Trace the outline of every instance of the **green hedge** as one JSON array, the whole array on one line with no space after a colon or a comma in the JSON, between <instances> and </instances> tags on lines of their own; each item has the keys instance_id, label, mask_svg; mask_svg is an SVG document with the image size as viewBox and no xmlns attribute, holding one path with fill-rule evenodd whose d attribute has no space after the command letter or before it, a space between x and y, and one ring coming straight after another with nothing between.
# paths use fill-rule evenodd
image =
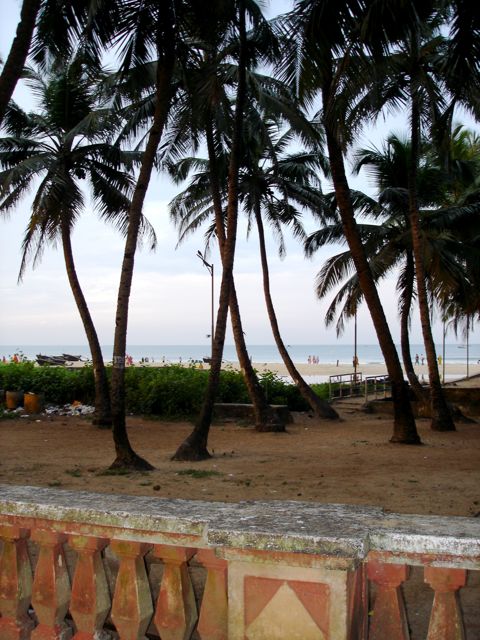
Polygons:
<instances>
[{"instance_id":1,"label":"green hedge","mask_svg":"<svg viewBox=\"0 0 480 640\"><path fill-rule=\"evenodd\" d=\"M208 371L195 368L171 365L162 367L130 367L126 369L126 408L128 413L160 416L168 418L193 416L200 410L208 380ZM94 385L92 368L87 366L81 368L71 369L59 367L38 367L31 362L0 365L0 390L20 390L44 394L46 403L65 404L78 400L85 404L94 404ZM272 404L285 404L292 410L299 411L309 409L295 386L286 383L274 373L268 372L260 375L260 381L265 391L268 402ZM242 374L232 369L228 369L221 372L217 401L226 403L231 402L246 403L250 401ZM315 391L324 398L328 392L328 385L314 385Z\"/></svg>"}]
</instances>

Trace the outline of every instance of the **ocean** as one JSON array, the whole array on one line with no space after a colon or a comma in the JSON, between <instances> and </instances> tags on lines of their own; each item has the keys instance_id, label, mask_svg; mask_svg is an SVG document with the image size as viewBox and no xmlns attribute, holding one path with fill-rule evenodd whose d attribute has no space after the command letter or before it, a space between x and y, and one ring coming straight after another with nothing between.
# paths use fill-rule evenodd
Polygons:
<instances>
[{"instance_id":1,"label":"ocean","mask_svg":"<svg viewBox=\"0 0 480 640\"><path fill-rule=\"evenodd\" d=\"M127 352L137 362L147 358L149 362L160 362L175 363L201 360L210 355L210 344L206 345L128 345ZM319 363L330 363L351 364L354 353L354 344L334 344L325 345L288 345L288 350L293 361L297 363L307 363L309 356L317 356ZM37 354L52 355L70 354L90 358L88 345L17 345L0 345L0 360L3 356L7 359L15 353L21 353L30 360L35 360ZM281 357L275 345L249 345L248 350L253 363L272 363L281 362ZM375 344L358 344L357 351L360 364L383 364L384 360L380 347ZM467 363L467 348L461 343L445 344L445 362L450 363ZM468 349L469 363L476 363L480 358L480 344L470 344ZM238 362L234 345L225 345L223 358L225 362ZM102 352L107 362L112 360L113 349L112 345L102 345ZM417 353L421 359L425 348L420 344L411 344L412 359ZM437 354L442 356L442 344L436 344Z\"/></svg>"}]
</instances>

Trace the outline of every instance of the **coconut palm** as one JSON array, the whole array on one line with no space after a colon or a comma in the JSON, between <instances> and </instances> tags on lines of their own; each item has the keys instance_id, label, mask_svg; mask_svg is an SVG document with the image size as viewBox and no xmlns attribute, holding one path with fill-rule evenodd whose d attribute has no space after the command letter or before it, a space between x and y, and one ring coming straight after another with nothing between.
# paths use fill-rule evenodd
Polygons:
<instances>
[{"instance_id":1,"label":"coconut palm","mask_svg":"<svg viewBox=\"0 0 480 640\"><path fill-rule=\"evenodd\" d=\"M231 297L233 267L236 243L238 212L238 181L241 157L243 120L247 94L246 77L250 63L247 53L247 17L246 2L240 0L236 8L238 41L238 63L235 107L231 140L231 150L229 156L227 180L227 212L225 230L225 239L222 252L222 275L214 341L212 351L212 359L207 390L199 417L192 432L177 449L173 459L182 460L198 460L210 457L207 447L208 435L212 417L214 401L219 381L227 321L229 304ZM250 16L258 23L264 20L258 9Z\"/></svg>"},{"instance_id":2,"label":"coconut palm","mask_svg":"<svg viewBox=\"0 0 480 640\"><path fill-rule=\"evenodd\" d=\"M315 169L319 166L318 158L314 153L300 152L288 155L284 152L294 136L290 130L281 134L279 130L280 122L262 115L250 99L244 125L243 138L245 145L239 179L240 203L249 220L249 229L254 225L258 230L265 300L275 342L289 373L304 398L316 415L333 419L339 417L331 406L316 395L297 370L282 339L272 299L265 236L264 217L273 229L279 244L280 256L285 254L282 225L290 226L296 235L303 236L300 208L319 207L320 195ZM181 239L198 228L200 224L208 220L212 212L209 184L210 163L192 159L191 165L198 169L189 187L171 203L171 212L174 222L178 225ZM222 164L225 169L225 157Z\"/></svg>"},{"instance_id":3,"label":"coconut palm","mask_svg":"<svg viewBox=\"0 0 480 640\"><path fill-rule=\"evenodd\" d=\"M397 287L399 303L402 356L407 376L419 400L426 401L426 396L415 374L409 347L409 324L412 302L415 296L415 280L408 206L408 175L410 144L396 136L390 136L383 149L363 149L356 152L355 172L366 166L379 192L378 202L360 193L353 194L357 216L369 216L372 221L364 224L357 222L369 260L371 270L378 282L392 272L397 272ZM433 166L427 157L420 167L418 185L419 202L423 208L421 212L421 227L424 240L424 259L432 304L438 297L439 289L446 295L464 287L470 280L463 258L466 245L458 238L458 231L476 211L473 206L430 209L434 206L442 203L447 176L439 166ZM322 298L332 291L341 280L347 279L335 296L326 314L326 323L331 324L337 316L337 331L341 333L346 319L354 314L362 299L357 276L354 272L350 251L346 251L329 258L317 276L317 294ZM328 217L330 224L307 238L306 249L308 254L327 243L345 244L338 217L334 195L329 198Z\"/></svg>"},{"instance_id":4,"label":"coconut palm","mask_svg":"<svg viewBox=\"0 0 480 640\"><path fill-rule=\"evenodd\" d=\"M197 66L188 69L188 76L183 80L188 96L181 109L177 111L171 131L168 153L170 172L175 180L180 181L185 178L186 168L195 164L195 160L190 161L183 158L185 153L197 150L201 139L205 141L209 157L208 185L215 222L215 231L222 257L226 238L222 205L221 189L227 178L226 172L219 176L220 153L223 168L227 156L224 150L231 145L231 131L233 120L233 107L230 96L235 87L237 72L235 53L238 47L236 39L219 37L219 33L212 33L213 40L202 42L202 54L197 59ZM248 354L234 281L232 273L229 307L233 334L240 365L253 406L257 430L264 431L278 430L284 428L270 408ZM261 76L253 70L247 69L247 82L250 95L256 95L256 100L261 99L270 102L280 99L276 94L278 83L274 83L271 78ZM251 60L264 56L265 40L269 35L268 31L259 34L257 29L248 33L247 44Z\"/></svg>"},{"instance_id":5,"label":"coconut palm","mask_svg":"<svg viewBox=\"0 0 480 640\"><path fill-rule=\"evenodd\" d=\"M76 272L71 241L71 231L86 205L82 187L86 180L90 185L94 204L101 217L124 231L132 186L131 171L139 159L138 154L121 150L113 144L112 137L119 122L98 90L106 75L99 69L87 68L79 58L65 64L55 63L43 73L31 68L26 70L25 75L29 85L39 100L39 110L28 114L15 104L11 104L6 113L4 128L8 136L0 139L0 191L1 195L0 210L5 213L13 210L33 187L36 191L31 207L31 214L23 242L23 252L19 278L23 277L28 261L33 258L33 266L37 264L46 245L61 242L69 283L84 326L92 357L95 380L95 422L100 425L111 425L109 389L103 358L94 324ZM141 223L154 242L154 233L144 219Z\"/></svg>"},{"instance_id":6,"label":"coconut palm","mask_svg":"<svg viewBox=\"0 0 480 640\"><path fill-rule=\"evenodd\" d=\"M390 441L407 444L418 444L420 440L417 431L400 362L362 242L355 220L355 213L345 169L345 155L347 146L351 138L351 133L344 125L349 102L357 96L355 92L345 98L346 92L341 92L349 78L348 71L362 74L364 67L361 63L368 51L368 29L363 31L361 27L370 24L367 19L370 6L350 0L337 1L329 0L298 0L292 12L282 19L280 25L286 36L284 64L280 70L282 77L301 92L307 99L319 95L322 101L322 121L324 125L332 178L343 229L358 276L361 289L367 303L384 357L391 382L394 411L394 433ZM396 25L395 21L383 25L382 35L388 35ZM412 18L406 14L404 23L409 24Z\"/></svg>"},{"instance_id":7,"label":"coconut palm","mask_svg":"<svg viewBox=\"0 0 480 640\"><path fill-rule=\"evenodd\" d=\"M37 63L43 62L50 56L67 58L71 56L75 39L79 37L82 27L86 22L88 14L89 0L23 0L20 12L20 18L15 36L0 76L0 124L2 121L8 104L13 94L17 83L21 76L30 50Z\"/></svg>"},{"instance_id":8,"label":"coconut palm","mask_svg":"<svg viewBox=\"0 0 480 640\"><path fill-rule=\"evenodd\" d=\"M154 75L152 108L153 112L147 125L148 131L143 140L144 147L142 163L132 198L117 303L111 390L114 437L117 455L112 466L151 468L149 464L132 453L127 437L125 415L125 385L124 364L129 302L141 212L161 140L166 140L167 125L184 98L182 80L189 65L194 63L199 53L198 42L211 39L211 33L222 34L242 31L245 12L255 21L262 15L253 0L215 0L209 4L179 0L169 0L160 5L154 0L135 2L128 0L106 0L95 4L89 24L89 33L95 36L89 43L92 48L97 40L105 45L115 44L121 56L121 76L137 71L149 63ZM194 457L207 457L206 440L202 432L208 430L213 408L213 397L218 384L224 340L223 318L218 318L207 395L199 421L200 425L183 449ZM235 243L236 213L236 150L241 141L232 143L232 158L229 182L231 195L229 212L232 232L226 243L227 262L224 269L220 298L220 307L227 318L230 283L230 275ZM247 65L246 52L237 45L237 56L242 60L243 70ZM241 119L242 106L236 112L237 119ZM226 299L227 311L223 309ZM243 89L236 92L241 96Z\"/></svg>"},{"instance_id":9,"label":"coconut palm","mask_svg":"<svg viewBox=\"0 0 480 640\"><path fill-rule=\"evenodd\" d=\"M377 109L400 106L409 109L411 154L409 173L409 210L412 245L415 267L419 310L429 372L432 412L432 428L436 430L454 430L455 426L442 390L431 326L426 270L423 260L423 240L420 227L417 180L419 168L420 143L422 132L431 131L437 140L442 138L441 133L452 117L455 107L459 103L478 111L478 70L473 73L474 83L470 77L466 78L463 88L459 86L458 79L452 78L449 64L452 60L450 43L454 46L443 33L448 16L441 5L433 3L423 20L412 21L396 38L395 47L386 54L374 55L375 69L372 82L359 104L358 111L364 112L367 104ZM455 3L447 3L454 12Z\"/></svg>"}]
</instances>

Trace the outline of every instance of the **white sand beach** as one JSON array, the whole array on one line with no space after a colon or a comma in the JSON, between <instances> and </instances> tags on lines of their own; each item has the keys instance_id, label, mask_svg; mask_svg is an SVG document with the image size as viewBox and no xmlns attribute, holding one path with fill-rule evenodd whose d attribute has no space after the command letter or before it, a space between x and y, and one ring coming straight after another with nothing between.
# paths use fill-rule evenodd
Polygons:
<instances>
[{"instance_id":1,"label":"white sand beach","mask_svg":"<svg viewBox=\"0 0 480 640\"><path fill-rule=\"evenodd\" d=\"M328 376L353 373L353 366L343 363L321 363L317 364L301 363L294 363L301 375L311 379L328 380ZM460 362L446 362L445 367L445 382L467 377L467 364ZM254 369L261 373L269 371L281 376L289 376L288 372L284 363L274 362L253 362ZM364 376L387 375L387 369L384 363L364 363L360 362L356 371ZM415 370L420 379L428 380L428 366L415 364ZM469 362L468 375L473 376L480 375L480 363ZM222 368L240 369L239 363L232 361L223 361ZM134 366L163 366L161 362L148 362L142 363L134 362ZM208 364L201 363L200 367L208 369ZM440 374L443 375L443 363L440 367ZM183 366L189 366L187 362Z\"/></svg>"}]
</instances>

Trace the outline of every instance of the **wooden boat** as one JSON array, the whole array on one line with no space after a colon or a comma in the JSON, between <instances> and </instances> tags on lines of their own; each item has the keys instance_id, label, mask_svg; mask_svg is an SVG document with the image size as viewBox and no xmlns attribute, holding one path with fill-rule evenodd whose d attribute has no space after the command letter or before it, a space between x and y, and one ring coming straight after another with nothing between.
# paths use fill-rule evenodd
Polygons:
<instances>
[{"instance_id":1,"label":"wooden boat","mask_svg":"<svg viewBox=\"0 0 480 640\"><path fill-rule=\"evenodd\" d=\"M65 354L65 353L61 355L65 358L65 360L69 362L73 362L82 361L82 356L78 355Z\"/></svg>"},{"instance_id":2,"label":"wooden boat","mask_svg":"<svg viewBox=\"0 0 480 640\"><path fill-rule=\"evenodd\" d=\"M37 354L36 358L37 362L40 366L49 365L55 365L57 366L66 364L66 359L62 356L50 356L39 354Z\"/></svg>"}]
</instances>

